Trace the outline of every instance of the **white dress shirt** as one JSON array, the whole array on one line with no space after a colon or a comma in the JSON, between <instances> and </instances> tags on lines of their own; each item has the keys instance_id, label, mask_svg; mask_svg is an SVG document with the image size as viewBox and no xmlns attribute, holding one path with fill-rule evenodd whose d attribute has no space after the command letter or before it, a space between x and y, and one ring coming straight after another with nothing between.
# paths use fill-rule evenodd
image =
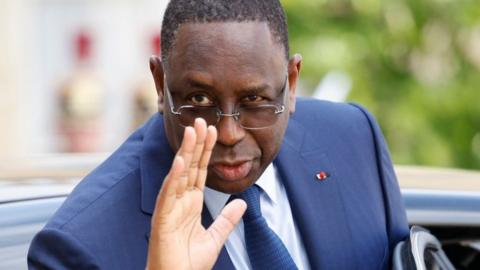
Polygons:
<instances>
[{"instance_id":1,"label":"white dress shirt","mask_svg":"<svg viewBox=\"0 0 480 270\"><path fill-rule=\"evenodd\" d=\"M310 269L308 259L298 230L294 222L285 188L276 175L273 164L270 164L261 176L256 183L263 191L260 195L261 212L268 225L280 238L286 247L295 263L299 269ZM251 265L249 259L246 249L243 220L242 219L230 235L225 244L226 249L236 269L251 269ZM218 216L231 195L224 193L206 187L204 192L205 198L205 203L211 215L214 219Z\"/></svg>"}]
</instances>

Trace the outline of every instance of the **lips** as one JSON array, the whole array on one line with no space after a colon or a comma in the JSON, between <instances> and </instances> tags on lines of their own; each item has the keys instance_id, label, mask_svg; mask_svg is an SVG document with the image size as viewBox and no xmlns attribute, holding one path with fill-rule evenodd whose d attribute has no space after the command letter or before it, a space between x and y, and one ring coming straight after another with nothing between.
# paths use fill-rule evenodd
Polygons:
<instances>
[{"instance_id":1,"label":"lips","mask_svg":"<svg viewBox=\"0 0 480 270\"><path fill-rule=\"evenodd\" d=\"M252 168L252 161L239 161L235 162L221 162L212 164L212 168L220 178L224 179L223 180L232 182L241 180L247 176Z\"/></svg>"}]
</instances>

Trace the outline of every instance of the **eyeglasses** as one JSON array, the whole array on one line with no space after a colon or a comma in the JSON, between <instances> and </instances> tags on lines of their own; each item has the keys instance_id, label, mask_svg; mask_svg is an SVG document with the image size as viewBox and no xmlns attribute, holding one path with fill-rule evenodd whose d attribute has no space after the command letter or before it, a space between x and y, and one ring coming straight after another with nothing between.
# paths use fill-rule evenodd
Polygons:
<instances>
[{"instance_id":1,"label":"eyeglasses","mask_svg":"<svg viewBox=\"0 0 480 270\"><path fill-rule=\"evenodd\" d=\"M220 121L221 117L233 117L243 129L261 129L269 127L275 124L279 117L279 115L285 111L285 102L287 94L286 88L288 75L280 92L283 92L283 99L282 104L265 104L253 106L239 106L233 113L224 113L216 106L204 106L184 105L175 110L171 94L167 86L165 90L171 113L177 116L179 120L179 124L184 127L193 126L195 119L200 117L204 119L208 125L216 125Z\"/></svg>"}]
</instances>

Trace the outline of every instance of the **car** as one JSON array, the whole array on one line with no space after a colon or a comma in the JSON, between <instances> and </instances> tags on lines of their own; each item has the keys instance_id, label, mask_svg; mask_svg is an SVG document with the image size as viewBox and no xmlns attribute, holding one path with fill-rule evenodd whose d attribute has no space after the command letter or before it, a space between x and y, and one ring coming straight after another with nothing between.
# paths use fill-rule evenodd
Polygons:
<instances>
[{"instance_id":1,"label":"car","mask_svg":"<svg viewBox=\"0 0 480 270\"><path fill-rule=\"evenodd\" d=\"M480 172L452 169L424 168L405 166L395 166L407 212L407 217L410 225L419 225L429 230L433 235L439 239L446 254L456 269L480 269Z\"/></svg>"},{"instance_id":2,"label":"car","mask_svg":"<svg viewBox=\"0 0 480 270\"><path fill-rule=\"evenodd\" d=\"M45 156L13 162L19 166L4 163L0 169L0 269L27 269L26 257L30 241L59 207L77 183L90 171L106 158L106 153L95 155L57 155ZM450 169L428 168L408 166L395 166L407 212L408 222L412 225L420 225L428 230L439 239L443 249L453 264L457 269L480 269L480 172Z\"/></svg>"},{"instance_id":3,"label":"car","mask_svg":"<svg viewBox=\"0 0 480 270\"><path fill-rule=\"evenodd\" d=\"M107 154L69 155L45 155L22 159L17 159L0 162L0 269L27 269L26 257L29 245L35 233L40 230L59 207L78 182L94 168L105 158Z\"/></svg>"}]
</instances>

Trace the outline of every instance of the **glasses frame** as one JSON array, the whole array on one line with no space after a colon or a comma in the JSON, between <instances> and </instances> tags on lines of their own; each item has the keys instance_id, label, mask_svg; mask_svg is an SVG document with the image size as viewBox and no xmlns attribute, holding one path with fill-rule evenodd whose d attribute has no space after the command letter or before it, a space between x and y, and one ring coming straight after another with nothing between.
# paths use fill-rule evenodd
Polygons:
<instances>
[{"instance_id":1,"label":"glasses frame","mask_svg":"<svg viewBox=\"0 0 480 270\"><path fill-rule=\"evenodd\" d=\"M285 78L281 92L283 92L282 104L264 104L253 107L256 108L275 108L275 116L284 112L286 108L285 103L288 91L286 91L288 79L288 74ZM197 108L203 106L188 105L184 105L180 106L175 110L172 97L168 86L165 82L165 91L170 108L170 112L174 115L179 117L182 109L191 108ZM224 113L218 106L214 106L217 112L217 120L215 126L219 123L222 117L233 117L235 121L239 122L240 114L239 110L236 112L234 111L239 109L236 106L233 113ZM238 123L242 128L250 130L255 130L262 129L270 127L275 124L268 125L270 126L251 128L253 127L246 127ZM179 123L180 126L185 127L185 126Z\"/></svg>"}]
</instances>

